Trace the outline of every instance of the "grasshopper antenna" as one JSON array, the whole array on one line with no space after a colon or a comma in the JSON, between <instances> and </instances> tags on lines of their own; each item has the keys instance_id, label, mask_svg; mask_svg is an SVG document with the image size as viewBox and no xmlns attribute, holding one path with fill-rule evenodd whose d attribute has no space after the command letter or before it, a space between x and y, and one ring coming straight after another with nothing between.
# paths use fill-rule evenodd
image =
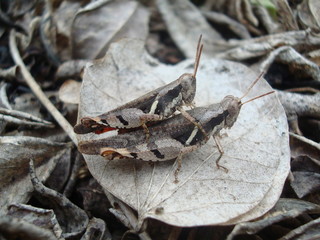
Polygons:
<instances>
[{"instance_id":1,"label":"grasshopper antenna","mask_svg":"<svg viewBox=\"0 0 320 240\"><path fill-rule=\"evenodd\" d=\"M255 100L259 98L263 97L270 94L274 93L276 91L272 91L268 92L264 94L257 96L242 103L239 105L241 106L245 104Z\"/></svg>"},{"instance_id":2,"label":"grasshopper antenna","mask_svg":"<svg viewBox=\"0 0 320 240\"><path fill-rule=\"evenodd\" d=\"M198 41L197 50L195 59L195 63L193 76L196 77L197 72L200 60L201 54L202 54L203 44L201 44L202 36L202 34L201 34Z\"/></svg>"},{"instance_id":3,"label":"grasshopper antenna","mask_svg":"<svg viewBox=\"0 0 320 240\"><path fill-rule=\"evenodd\" d=\"M254 82L251 84L245 93L240 99L240 100L247 96L250 91L255 84L262 78L265 72L263 72L265 71L261 72Z\"/></svg>"}]
</instances>

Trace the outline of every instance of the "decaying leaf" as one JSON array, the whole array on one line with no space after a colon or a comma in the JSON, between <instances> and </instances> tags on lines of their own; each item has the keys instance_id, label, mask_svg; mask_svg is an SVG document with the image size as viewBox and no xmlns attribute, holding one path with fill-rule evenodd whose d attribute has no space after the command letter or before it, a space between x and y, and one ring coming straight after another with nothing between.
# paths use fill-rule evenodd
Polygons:
<instances>
[{"instance_id":1,"label":"decaying leaf","mask_svg":"<svg viewBox=\"0 0 320 240\"><path fill-rule=\"evenodd\" d=\"M317 81L320 81L320 69L318 65L304 57L291 47L283 46L285 47L280 47L271 52L263 61L260 66L261 70L267 71L271 64L280 64L287 65L290 72L298 78L303 79L307 78L311 78Z\"/></svg>"},{"instance_id":2,"label":"decaying leaf","mask_svg":"<svg viewBox=\"0 0 320 240\"><path fill-rule=\"evenodd\" d=\"M57 238L61 238L62 232L62 230L57 220L53 210L51 209L43 209L23 204L14 204L9 207L8 215L18 220L28 222L26 223L33 224L35 228L36 226L43 229L41 230L50 230Z\"/></svg>"},{"instance_id":3,"label":"decaying leaf","mask_svg":"<svg viewBox=\"0 0 320 240\"><path fill-rule=\"evenodd\" d=\"M282 24L283 28L287 31L292 31L299 30L299 28L294 16L294 15L287 1L285 0L278 0L276 3L278 8L280 21Z\"/></svg>"},{"instance_id":4,"label":"decaying leaf","mask_svg":"<svg viewBox=\"0 0 320 240\"><path fill-rule=\"evenodd\" d=\"M306 117L310 117L319 118L320 116L320 106L319 102L320 98L320 94L318 93L311 95L305 95L297 93L294 93L282 91L278 91L277 94L286 111L288 118L293 116Z\"/></svg>"},{"instance_id":5,"label":"decaying leaf","mask_svg":"<svg viewBox=\"0 0 320 240\"><path fill-rule=\"evenodd\" d=\"M16 239L21 237L22 235L24 239L44 240L42 239L52 240L56 240L57 238L50 230L44 229L28 222L26 221L17 219L9 216L4 215L0 215L0 227L1 235L5 237L7 239Z\"/></svg>"},{"instance_id":6,"label":"decaying leaf","mask_svg":"<svg viewBox=\"0 0 320 240\"><path fill-rule=\"evenodd\" d=\"M127 37L145 39L148 32L148 24L149 14L148 10L135 1L121 0L119 1L104 1L94 2L88 5L77 13L74 19L72 31L72 44L74 57L79 59L94 59L103 56L110 43L123 37Z\"/></svg>"},{"instance_id":7,"label":"decaying leaf","mask_svg":"<svg viewBox=\"0 0 320 240\"><path fill-rule=\"evenodd\" d=\"M73 80L68 80L63 83L59 90L59 97L63 102L67 103L78 104L79 102L79 94L81 85L82 84L78 82Z\"/></svg>"},{"instance_id":8,"label":"decaying leaf","mask_svg":"<svg viewBox=\"0 0 320 240\"><path fill-rule=\"evenodd\" d=\"M153 218L177 226L196 226L214 224L231 224L258 217L273 207L278 199L289 170L289 162L290 158L288 141L287 122L284 111L275 94L244 105L236 123L230 130L222 132L221 142L225 153L219 163L228 168L228 174L216 168L215 162L219 154L212 138L206 145L184 157L178 185L174 183L173 173L175 169L174 161L158 162L152 165L145 161L128 159L108 161L99 156L91 156L85 155L85 159L92 174L105 189L132 207L137 210L140 223L147 218ZM166 66L161 64L147 54L142 41L129 39L125 39L111 45L109 50L103 59L86 68L84 76L80 99L79 117L97 115L112 109L142 95L147 92L174 80L184 73L193 71L192 60L187 60L175 66ZM197 77L197 83L196 106L203 106L221 101L224 96L228 95L241 96L258 74L240 64L222 60L209 59L201 61ZM272 88L262 79L254 88L246 98L250 98L268 92ZM94 135L95 134L79 135L79 140L93 139L105 137L109 134Z\"/></svg>"},{"instance_id":9,"label":"decaying leaf","mask_svg":"<svg viewBox=\"0 0 320 240\"><path fill-rule=\"evenodd\" d=\"M101 219L97 218L92 218L89 223L85 233L84 234L81 239L83 240L90 239L96 239L100 240L107 239L112 239L112 236L106 227L106 226L105 222Z\"/></svg>"},{"instance_id":10,"label":"decaying leaf","mask_svg":"<svg viewBox=\"0 0 320 240\"><path fill-rule=\"evenodd\" d=\"M282 221L289 220L303 214L310 213L319 213L320 209L319 205L303 201L292 199L280 199L271 211L266 214L263 218L257 221L253 222L241 223L235 226L233 230L229 235L227 239L228 240L234 239L238 235L244 234L248 234L252 235L262 230L271 225ZM280 238L283 239L285 238Z\"/></svg>"},{"instance_id":11,"label":"decaying leaf","mask_svg":"<svg viewBox=\"0 0 320 240\"><path fill-rule=\"evenodd\" d=\"M308 140L308 142L301 141L306 138L300 136L297 139L297 135L292 135L290 138L291 158L292 156L291 166L292 176L293 176L290 180L290 184L292 188L296 194L299 198L305 197L307 195L317 192L320 186L320 167L319 154L320 149L318 143L314 142L314 145L310 144L314 141Z\"/></svg>"},{"instance_id":12,"label":"decaying leaf","mask_svg":"<svg viewBox=\"0 0 320 240\"><path fill-rule=\"evenodd\" d=\"M320 2L316 0L304 0L306 1L302 1L298 8L298 18L301 24L302 25L306 28L310 28L317 31L320 29Z\"/></svg>"},{"instance_id":13,"label":"decaying leaf","mask_svg":"<svg viewBox=\"0 0 320 240\"><path fill-rule=\"evenodd\" d=\"M194 36L198 36L205 33L205 35L203 35L203 39L207 46L204 49L204 55L212 56L212 55L220 50L221 46L215 44L220 41L225 42L222 38L219 33L212 28L201 13L191 2L182 0L173 1L167 0L157 0L156 3L158 8L162 15L162 16L166 23L169 31L173 39L185 56L190 57L194 55L194 46L196 41L194 41Z\"/></svg>"},{"instance_id":14,"label":"decaying leaf","mask_svg":"<svg viewBox=\"0 0 320 240\"><path fill-rule=\"evenodd\" d=\"M307 195L312 193L316 193L319 189L320 185L320 174L312 171L295 171L292 173L294 178L292 182L291 181L291 185L298 197L301 198Z\"/></svg>"},{"instance_id":15,"label":"decaying leaf","mask_svg":"<svg viewBox=\"0 0 320 240\"><path fill-rule=\"evenodd\" d=\"M34 189L34 193L38 200L49 207L52 208L63 231L62 237L67 238L75 237L80 235L86 228L88 224L89 220L87 215L85 211L73 203L63 195L43 185L36 175L33 163L33 161L30 161L29 166L30 176Z\"/></svg>"},{"instance_id":16,"label":"decaying leaf","mask_svg":"<svg viewBox=\"0 0 320 240\"><path fill-rule=\"evenodd\" d=\"M8 136L6 137L0 137L0 150L1 154L0 161L0 170L1 174L0 181L1 184L0 189L1 200L0 204L1 208L0 209L1 213L6 213L8 204L19 203L24 203L29 199L32 189L32 185L29 179L28 170L28 166L30 159L34 159L37 168L37 172L41 180L44 180L48 177L58 161L60 156L63 154L66 148L66 144L52 142L44 139L31 137L23 137L19 136L13 137Z\"/></svg>"},{"instance_id":17,"label":"decaying leaf","mask_svg":"<svg viewBox=\"0 0 320 240\"><path fill-rule=\"evenodd\" d=\"M69 60L71 61L67 61L61 64L57 70L55 76L56 79L62 79L75 78L79 78L84 68L87 63L91 62L91 60Z\"/></svg>"}]
</instances>

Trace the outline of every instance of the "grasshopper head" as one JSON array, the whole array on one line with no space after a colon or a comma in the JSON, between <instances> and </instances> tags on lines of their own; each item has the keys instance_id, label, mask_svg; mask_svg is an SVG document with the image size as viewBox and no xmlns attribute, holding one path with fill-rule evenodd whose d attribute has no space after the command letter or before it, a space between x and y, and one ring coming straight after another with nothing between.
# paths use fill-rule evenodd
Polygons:
<instances>
[{"instance_id":1,"label":"grasshopper head","mask_svg":"<svg viewBox=\"0 0 320 240\"><path fill-rule=\"evenodd\" d=\"M227 128L231 128L237 119L238 116L243 105L252 101L270 94L274 93L274 91L271 91L266 93L255 97L248 100L244 102L241 101L242 99L246 94L242 97L241 98L235 97L231 95L226 96L223 100L222 99L221 105L223 108L224 112L226 112L225 116L226 116L225 120L225 124L224 127Z\"/></svg>"},{"instance_id":2,"label":"grasshopper head","mask_svg":"<svg viewBox=\"0 0 320 240\"><path fill-rule=\"evenodd\" d=\"M190 74L187 73L180 76L180 83L182 87L182 88L181 92L183 101L187 104L191 104L193 101L195 96L196 88L196 78L191 74Z\"/></svg>"},{"instance_id":3,"label":"grasshopper head","mask_svg":"<svg viewBox=\"0 0 320 240\"><path fill-rule=\"evenodd\" d=\"M238 116L240 112L241 106L242 106L241 99L233 96L232 95L228 95L222 100L221 105L226 113L225 116L226 116L225 120L225 124L224 127L227 128L231 128L237 119Z\"/></svg>"}]
</instances>

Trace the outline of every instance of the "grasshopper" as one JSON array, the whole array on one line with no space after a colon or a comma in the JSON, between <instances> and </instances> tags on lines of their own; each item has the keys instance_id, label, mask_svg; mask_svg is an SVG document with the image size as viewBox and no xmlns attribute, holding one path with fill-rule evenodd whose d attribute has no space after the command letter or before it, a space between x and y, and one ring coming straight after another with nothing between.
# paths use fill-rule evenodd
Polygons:
<instances>
[{"instance_id":1,"label":"grasshopper","mask_svg":"<svg viewBox=\"0 0 320 240\"><path fill-rule=\"evenodd\" d=\"M177 159L178 164L175 173L176 182L178 173L180 171L183 155L191 152L199 148L203 145L207 143L208 139L206 135L213 136L219 151L220 155L216 162L217 167L229 171L218 163L224 152L221 145L218 140L217 136L223 128L227 129L232 127L236 121L241 109L243 105L256 99L265 96L274 92L272 91L253 98L244 102L241 101L248 94L251 89L262 76L261 73L258 78L252 83L244 95L240 98L230 95L226 96L220 103L212 104L206 107L197 107L187 112L204 128L205 134L195 125L188 120L181 114L171 117L149 127L150 133L150 138L148 142L144 142L144 131L141 129L136 129L132 131L108 138L97 140L92 140L80 142L78 147L80 151L85 154L96 155L100 155L110 160L118 158L127 158L140 159L146 161L164 161L173 159Z\"/></svg>"},{"instance_id":2,"label":"grasshopper","mask_svg":"<svg viewBox=\"0 0 320 240\"><path fill-rule=\"evenodd\" d=\"M190 121L200 129L204 131L202 127L181 107L184 105L191 106L195 96L196 88L196 76L202 51L203 47L200 36L197 47L193 73L186 73L182 75L176 80L166 85L152 91L128 103L108 112L95 117L83 117L80 121L74 128L75 133L82 134L93 132L97 134L117 129L128 128L137 128L143 126L148 140L150 133L147 126L147 122L159 121L171 116L178 110Z\"/></svg>"}]
</instances>

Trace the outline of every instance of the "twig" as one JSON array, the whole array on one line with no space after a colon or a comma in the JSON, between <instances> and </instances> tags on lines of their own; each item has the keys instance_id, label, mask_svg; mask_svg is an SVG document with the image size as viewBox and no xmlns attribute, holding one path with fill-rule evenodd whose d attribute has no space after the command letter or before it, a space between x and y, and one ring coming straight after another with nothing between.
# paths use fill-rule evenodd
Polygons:
<instances>
[{"instance_id":1,"label":"twig","mask_svg":"<svg viewBox=\"0 0 320 240\"><path fill-rule=\"evenodd\" d=\"M53 128L54 126L53 124L49 124L38 122L34 122L20 119L10 116L2 114L0 114L0 120L10 123L11 123L19 125L35 126L44 127Z\"/></svg>"},{"instance_id":2,"label":"twig","mask_svg":"<svg viewBox=\"0 0 320 240\"><path fill-rule=\"evenodd\" d=\"M68 135L77 147L78 142L75 133L73 132L73 128L70 124L55 107L50 101L44 93L40 87L30 73L22 60L19 52L17 48L16 38L16 34L15 30L11 30L10 34L9 43L10 49L14 62L18 65L21 70L22 75L27 83L28 85L36 96L40 101L46 108L48 110L58 123Z\"/></svg>"},{"instance_id":3,"label":"twig","mask_svg":"<svg viewBox=\"0 0 320 240\"><path fill-rule=\"evenodd\" d=\"M52 127L54 126L51 122L47 121L27 113L11 109L7 109L0 107L0 114L4 116L4 117L8 116L9 117L11 116L12 118L17 119L23 121L22 124L26 124L43 126Z\"/></svg>"},{"instance_id":4,"label":"twig","mask_svg":"<svg viewBox=\"0 0 320 240\"><path fill-rule=\"evenodd\" d=\"M297 134L290 132L289 135L297 139L310 145L314 147L319 150L320 150L320 144L309 139L303 136L301 136Z\"/></svg>"}]
</instances>

